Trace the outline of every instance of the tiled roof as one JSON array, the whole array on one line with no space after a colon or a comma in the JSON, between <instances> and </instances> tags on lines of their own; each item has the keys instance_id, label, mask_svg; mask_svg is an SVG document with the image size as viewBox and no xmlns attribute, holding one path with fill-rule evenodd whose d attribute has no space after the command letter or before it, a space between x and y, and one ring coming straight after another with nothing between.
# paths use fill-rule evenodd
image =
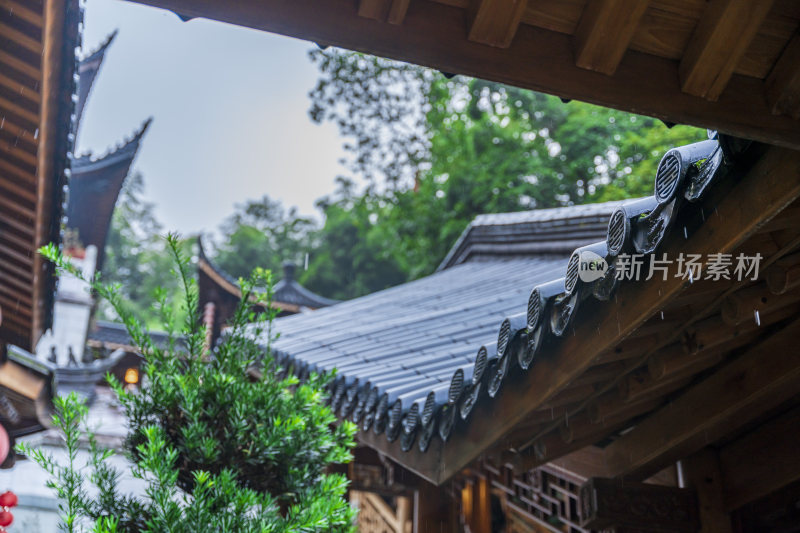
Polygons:
<instances>
[{"instance_id":1,"label":"tiled roof","mask_svg":"<svg viewBox=\"0 0 800 533\"><path fill-rule=\"evenodd\" d=\"M713 140L669 150L658 167L654 197L618 203L562 208L530 213L491 215L477 218L457 242L440 271L428 277L311 313L279 319L275 325L281 336L273 345L279 363L302 378L312 371L337 370L338 376L332 384L330 398L336 413L360 423L362 430L385 434L390 441L399 438L402 450L409 450L416 440L424 453L438 428L438 435L446 441L459 418L468 421L472 408L479 396L494 398L511 366L525 370L547 355L548 338L565 334L579 315L578 306L589 298L609 300L618 286L613 266L619 253L653 253L668 232L675 213L701 198L711 182L730 171L734 157L728 145ZM590 250L606 259L611 266L605 276L589 284L579 279L577 264L582 250ZM557 247L528 246L507 254L509 242L545 243L547 234L559 235L556 241L585 246L574 250L570 258ZM475 245L478 234L487 250L478 258L466 250Z\"/></svg>"},{"instance_id":2,"label":"tiled roof","mask_svg":"<svg viewBox=\"0 0 800 533\"><path fill-rule=\"evenodd\" d=\"M302 286L295 278L296 265L286 261L283 265L283 278L274 285L273 303L279 307L285 308L289 306L295 306L299 309L304 308L315 309L330 306L338 302L338 300L330 299L317 294ZM203 243L202 238L198 236L198 265L200 269L208 269L221 284L226 285L228 290L240 298L239 282L236 278L228 273L206 254Z\"/></svg>"},{"instance_id":3,"label":"tiled roof","mask_svg":"<svg viewBox=\"0 0 800 533\"><path fill-rule=\"evenodd\" d=\"M70 181L70 192L66 211L67 219L66 224L67 228L77 231L78 237L83 246L95 245L98 250L97 270L101 271L104 263L106 241L117 199L130 168L137 154L142 139L152 120L148 118L125 144L118 146L112 151L98 158L93 158L90 154L72 159L72 175Z\"/></svg>"},{"instance_id":4,"label":"tiled roof","mask_svg":"<svg viewBox=\"0 0 800 533\"><path fill-rule=\"evenodd\" d=\"M605 235L609 217L622 201L607 202L509 213L479 215L467 226L440 265L439 270L467 261L508 257L528 257L534 254L570 254L575 248Z\"/></svg>"},{"instance_id":5,"label":"tiled roof","mask_svg":"<svg viewBox=\"0 0 800 533\"><path fill-rule=\"evenodd\" d=\"M78 65L77 100L75 107L75 119L73 123L73 132L77 135L85 106L94 82L103 62L105 54L117 34L116 29L94 50L81 60Z\"/></svg>"},{"instance_id":6,"label":"tiled roof","mask_svg":"<svg viewBox=\"0 0 800 533\"><path fill-rule=\"evenodd\" d=\"M277 356L292 361L299 373L330 371L336 368L341 377L334 392L333 405L344 417L357 410L356 420L362 422L360 416L366 410L367 395L375 388L373 404L386 394L382 409L389 409L398 398L407 407L415 400L423 401L432 389L448 389L455 369L473 367L478 347L497 338L497 325L511 313L519 312L520 303L525 301L528 285L551 281L562 273L567 257L515 259L502 261L465 263L416 281L309 313L277 319L276 328L282 335L273 345ZM362 406L354 394L361 390Z\"/></svg>"},{"instance_id":7,"label":"tiled roof","mask_svg":"<svg viewBox=\"0 0 800 533\"><path fill-rule=\"evenodd\" d=\"M123 324L98 320L90 329L87 338L87 344L95 346L104 346L115 349L120 347L135 348L126 328ZM168 341L168 334L163 332L149 332L150 336L155 346L162 348L165 347Z\"/></svg>"}]
</instances>

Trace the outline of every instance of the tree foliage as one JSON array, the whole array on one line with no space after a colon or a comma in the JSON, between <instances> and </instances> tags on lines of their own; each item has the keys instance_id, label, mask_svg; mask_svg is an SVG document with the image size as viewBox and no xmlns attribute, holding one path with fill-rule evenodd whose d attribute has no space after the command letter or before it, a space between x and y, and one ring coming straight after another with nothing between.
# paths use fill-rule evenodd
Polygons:
<instances>
[{"instance_id":1,"label":"tree foliage","mask_svg":"<svg viewBox=\"0 0 800 533\"><path fill-rule=\"evenodd\" d=\"M412 279L433 271L466 225L478 214L551 207L650 195L655 169L664 152L674 146L705 138L705 131L682 126L670 129L658 120L577 102L564 103L555 97L492 82L458 76L449 79L428 69L336 49L309 52L321 75L312 93L311 118L317 122L332 121L348 141L345 147L351 156L346 165L353 175L340 181L350 184L357 180L365 184L361 193L349 192L320 203L326 217L320 241L324 254L313 254L307 283L319 290L332 287L316 273L331 270L331 249L352 254L355 272L342 279L337 297L352 296L383 288L401 278ZM380 271L364 255L381 261ZM366 278L366 267L374 271Z\"/></svg>"},{"instance_id":2,"label":"tree foliage","mask_svg":"<svg viewBox=\"0 0 800 533\"><path fill-rule=\"evenodd\" d=\"M457 76L450 78L429 69L339 49L311 50L310 56L319 69L319 80L310 93L310 117L317 122L335 122L345 142L344 175L338 177L335 193L318 201L321 222L284 208L277 200L266 197L245 203L224 223L216 260L233 275L244 275L255 263L275 269L286 259L303 264L308 253L308 269L300 275L300 282L326 297L349 299L432 273L469 222L479 214L544 208L651 195L652 182L660 157L671 147L703 139L706 132L685 126L668 127L658 120L578 102L563 102L556 97L483 80Z\"/></svg>"},{"instance_id":3,"label":"tree foliage","mask_svg":"<svg viewBox=\"0 0 800 533\"><path fill-rule=\"evenodd\" d=\"M257 268L248 280L240 280L243 298L226 335L212 351L205 343L206 331L200 320L197 289L189 263L176 236L167 239L176 267L185 311L183 319L175 317L165 291L160 291L154 307L163 319L165 331L174 331L175 321L181 321L181 337L171 337L165 348L154 345L143 324L130 311L118 286L93 283L93 288L112 305L145 358L144 375L140 391L128 390L110 376L109 380L126 414L130 428L126 446L136 477L147 481L145 496L121 496L117 488L118 473L105 463L111 452L99 449L90 434L91 452L88 481L99 491L97 497L89 497L83 472L76 462L76 452L86 409L75 397L58 400L55 423L66 435L68 463L62 467L45 454L29 448L24 449L53 476L50 484L62 501L63 529L71 533L85 530L84 523L96 533L131 531L188 533L200 530L248 532L321 531L352 531L354 512L343 498L347 482L343 475L326 473L328 464L349 462L355 428L349 421L333 426L336 418L322 400L327 377L313 376L304 384L282 374L271 357L272 323L277 311L271 308L272 293L271 272ZM62 269L80 275L51 245L42 251ZM260 368L260 378L249 377L251 368ZM251 298L257 301L263 312L252 311Z\"/></svg>"},{"instance_id":4,"label":"tree foliage","mask_svg":"<svg viewBox=\"0 0 800 533\"><path fill-rule=\"evenodd\" d=\"M179 288L176 277L171 274L173 264L164 240L161 236L163 229L154 212L154 204L145 201L142 197L144 190L144 177L139 173L133 173L126 178L114 211L105 249L106 256L102 274L103 282L110 284L119 284L119 290L133 312L152 328L159 325L159 315L149 306L157 289L165 290L171 295L177 295ZM101 300L99 307L100 315L109 320L116 320L120 318L107 302Z\"/></svg>"},{"instance_id":5,"label":"tree foliage","mask_svg":"<svg viewBox=\"0 0 800 533\"><path fill-rule=\"evenodd\" d=\"M217 252L216 261L225 271L234 276L247 276L255 264L278 273L284 261L301 262L313 246L313 237L316 227L313 219L299 215L296 208L285 209L281 203L265 195L261 199L248 201L238 206L236 212L225 221L222 228L224 239Z\"/></svg>"}]
</instances>

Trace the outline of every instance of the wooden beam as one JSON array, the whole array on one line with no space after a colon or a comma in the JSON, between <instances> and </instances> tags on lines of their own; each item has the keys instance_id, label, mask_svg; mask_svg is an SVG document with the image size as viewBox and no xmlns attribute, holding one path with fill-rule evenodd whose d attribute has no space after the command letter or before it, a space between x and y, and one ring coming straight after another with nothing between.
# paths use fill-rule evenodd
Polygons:
<instances>
[{"instance_id":1,"label":"wooden beam","mask_svg":"<svg viewBox=\"0 0 800 533\"><path fill-rule=\"evenodd\" d=\"M390 24L399 25L403 23L410 4L410 0L393 0L387 19Z\"/></svg>"},{"instance_id":2,"label":"wooden beam","mask_svg":"<svg viewBox=\"0 0 800 533\"><path fill-rule=\"evenodd\" d=\"M585 481L593 477L609 477L603 449L592 445L590 445L558 458L547 464L551 467L556 467L567 471L580 478Z\"/></svg>"},{"instance_id":3,"label":"wooden beam","mask_svg":"<svg viewBox=\"0 0 800 533\"><path fill-rule=\"evenodd\" d=\"M6 0L7 6L5 6L14 16L26 21L40 28L43 27L43 19L41 11L35 8L37 3L26 2L22 2L18 0Z\"/></svg>"},{"instance_id":4,"label":"wooden beam","mask_svg":"<svg viewBox=\"0 0 800 533\"><path fill-rule=\"evenodd\" d=\"M381 21L385 21L389 11L392 1L393 0L360 0L358 10L358 15L361 17Z\"/></svg>"},{"instance_id":5,"label":"wooden beam","mask_svg":"<svg viewBox=\"0 0 800 533\"><path fill-rule=\"evenodd\" d=\"M628 47L641 19L648 7L649 0L595 0L587 2L574 36L575 40L575 61L577 66L609 75L614 74Z\"/></svg>"},{"instance_id":6,"label":"wooden beam","mask_svg":"<svg viewBox=\"0 0 800 533\"><path fill-rule=\"evenodd\" d=\"M772 114L784 114L796 119L800 118L800 32L796 32L771 71L765 82L765 95Z\"/></svg>"},{"instance_id":7,"label":"wooden beam","mask_svg":"<svg viewBox=\"0 0 800 533\"><path fill-rule=\"evenodd\" d=\"M800 383L800 352L794 348L800 329L800 320L796 320L683 394L647 418L634 429L607 447L606 456L614 476L623 476L639 479L646 477L667 465L712 443L797 394Z\"/></svg>"},{"instance_id":8,"label":"wooden beam","mask_svg":"<svg viewBox=\"0 0 800 533\"><path fill-rule=\"evenodd\" d=\"M767 269L765 275L767 284L771 292L776 295L779 295L796 288L800 287L800 253L794 253L778 261Z\"/></svg>"},{"instance_id":9,"label":"wooden beam","mask_svg":"<svg viewBox=\"0 0 800 533\"><path fill-rule=\"evenodd\" d=\"M471 41L501 48L509 48L517 31L523 13L527 5L527 0L473 0L471 8L471 19L468 36Z\"/></svg>"},{"instance_id":10,"label":"wooden beam","mask_svg":"<svg viewBox=\"0 0 800 533\"><path fill-rule=\"evenodd\" d=\"M723 490L724 480L721 472L718 454L714 449L705 448L682 461L684 475L688 488L694 489L698 502L698 512L701 526L698 533L732 533L731 518L724 506L723 499Z\"/></svg>"},{"instance_id":11,"label":"wooden beam","mask_svg":"<svg viewBox=\"0 0 800 533\"><path fill-rule=\"evenodd\" d=\"M410 0L360 0L357 14L361 17L397 25L402 24L409 6Z\"/></svg>"},{"instance_id":12,"label":"wooden beam","mask_svg":"<svg viewBox=\"0 0 800 533\"><path fill-rule=\"evenodd\" d=\"M0 21L0 36L25 48L33 54L42 54L42 42L39 40L30 36L11 25L7 22Z\"/></svg>"},{"instance_id":13,"label":"wooden beam","mask_svg":"<svg viewBox=\"0 0 800 533\"><path fill-rule=\"evenodd\" d=\"M711 101L717 101L728 83L740 59L757 33L772 6L772 0L711 0L697 26L680 63L679 73L682 89L686 93L705 98Z\"/></svg>"},{"instance_id":14,"label":"wooden beam","mask_svg":"<svg viewBox=\"0 0 800 533\"><path fill-rule=\"evenodd\" d=\"M16 56L4 50L0 49L0 63L4 63L13 68L34 79L39 79L41 73L38 68L20 59Z\"/></svg>"},{"instance_id":15,"label":"wooden beam","mask_svg":"<svg viewBox=\"0 0 800 533\"><path fill-rule=\"evenodd\" d=\"M737 291L727 296L722 304L722 317L727 324L738 325L745 323L760 323L762 317L769 313L796 303L800 300L800 293L796 291L785 291L780 294L773 294L765 282L761 282L748 288Z\"/></svg>"},{"instance_id":16,"label":"wooden beam","mask_svg":"<svg viewBox=\"0 0 800 533\"><path fill-rule=\"evenodd\" d=\"M514 470L525 471L544 465L564 456L596 443L609 435L630 427L628 420L606 420L601 423L591 424L588 420L589 416L584 413L577 415L578 419L572 422L576 424L581 424L580 435L571 434L563 422L558 431L548 433L536 440L534 445L519 453L509 451L503 455L505 463L513 465Z\"/></svg>"},{"instance_id":17,"label":"wooden beam","mask_svg":"<svg viewBox=\"0 0 800 533\"><path fill-rule=\"evenodd\" d=\"M28 99L33 105L38 105L41 100L41 96L38 91L16 80L11 78L4 73L0 71L0 85L2 85L24 98Z\"/></svg>"},{"instance_id":18,"label":"wooden beam","mask_svg":"<svg viewBox=\"0 0 800 533\"><path fill-rule=\"evenodd\" d=\"M725 483L724 492L725 508L730 511L770 494L793 482L800 480L800 456L797 452L797 437L800 426L800 407L796 407L751 431L741 438L723 447L719 453L720 465Z\"/></svg>"},{"instance_id":19,"label":"wooden beam","mask_svg":"<svg viewBox=\"0 0 800 533\"><path fill-rule=\"evenodd\" d=\"M469 40L465 28L465 12L460 8L429 1L411 2L402 26L378 24L357 15L357 5L350 0L232 0L226 3L215 0L135 0L195 17L205 17L427 66L447 72L473 76L582 101L652 116L676 123L707 127L738 136L793 148L800 148L800 128L797 121L785 116L772 116L763 97L763 81L738 75L732 77L725 95L717 102L711 103L680 91L677 62L632 50L626 53L613 78L577 67L574 62L574 43L570 35L522 24L508 49L489 47Z\"/></svg>"}]
</instances>

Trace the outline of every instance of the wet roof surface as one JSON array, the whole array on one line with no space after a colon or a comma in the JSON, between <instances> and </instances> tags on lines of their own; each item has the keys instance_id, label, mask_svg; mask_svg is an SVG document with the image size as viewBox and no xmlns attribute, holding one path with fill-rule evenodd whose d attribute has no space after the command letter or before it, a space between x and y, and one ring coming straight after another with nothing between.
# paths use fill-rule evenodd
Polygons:
<instances>
[{"instance_id":1,"label":"wet roof surface","mask_svg":"<svg viewBox=\"0 0 800 533\"><path fill-rule=\"evenodd\" d=\"M305 361L321 370L339 369L340 373L366 365L372 370L393 369L398 371L385 379L394 380L405 375L420 375L449 382L454 366L473 362L479 346L496 338L498 325L510 312L518 312L525 301L530 286L557 278L563 273L567 257L549 257L490 262L465 263L421 279L307 314L281 318L275 323L281 336L273 346L277 351ZM447 361L451 364L438 370L423 370L428 364Z\"/></svg>"},{"instance_id":2,"label":"wet roof surface","mask_svg":"<svg viewBox=\"0 0 800 533\"><path fill-rule=\"evenodd\" d=\"M629 253L652 254L671 230L677 212L700 199L716 179L729 173L741 153L733 139L708 140L668 151L656 171L654 196L628 201L478 217L465 230L435 275L310 313L279 319L275 325L281 336L273 345L279 365L303 378L310 372L338 371L329 391L331 404L338 415L360 423L362 430L385 434L390 442L399 437L401 450L409 450L417 438L420 451L425 452L437 429L440 439L447 441L459 416L466 422L478 397L495 397L511 367L527 370L534 362L534 356L552 338L564 336L572 327L580 302L591 298L606 301L612 298L620 281L615 273L617 258ZM580 279L578 266L588 251L606 261L608 267L600 278ZM484 345L486 356L477 356Z\"/></svg>"}]
</instances>

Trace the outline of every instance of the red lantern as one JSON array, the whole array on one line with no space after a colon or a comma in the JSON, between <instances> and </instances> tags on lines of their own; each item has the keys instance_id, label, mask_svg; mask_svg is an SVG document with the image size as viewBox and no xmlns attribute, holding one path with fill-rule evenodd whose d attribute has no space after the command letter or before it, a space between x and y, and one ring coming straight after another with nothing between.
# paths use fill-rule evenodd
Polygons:
<instances>
[{"instance_id":1,"label":"red lantern","mask_svg":"<svg viewBox=\"0 0 800 533\"><path fill-rule=\"evenodd\" d=\"M5 507L10 508L16 506L18 503L18 497L14 493L10 491L6 491L5 493L0 494L0 507Z\"/></svg>"},{"instance_id":2,"label":"red lantern","mask_svg":"<svg viewBox=\"0 0 800 533\"><path fill-rule=\"evenodd\" d=\"M13 521L13 516L11 512L7 511L0 511L0 526L9 526Z\"/></svg>"}]
</instances>

